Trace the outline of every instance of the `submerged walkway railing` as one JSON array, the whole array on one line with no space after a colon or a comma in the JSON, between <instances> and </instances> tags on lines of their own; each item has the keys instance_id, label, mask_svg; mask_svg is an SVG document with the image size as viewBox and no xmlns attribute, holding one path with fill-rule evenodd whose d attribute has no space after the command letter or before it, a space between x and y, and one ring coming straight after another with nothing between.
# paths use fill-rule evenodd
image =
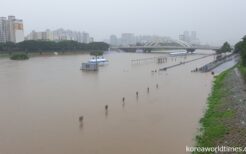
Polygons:
<instances>
[{"instance_id":1,"label":"submerged walkway railing","mask_svg":"<svg viewBox=\"0 0 246 154\"><path fill-rule=\"evenodd\" d=\"M230 61L234 59L239 59L239 55L237 54L232 54L228 55L222 58L209 63L199 68L197 68L194 70L192 71L195 72L199 71L202 72L208 72L214 69L220 65L226 62Z\"/></svg>"},{"instance_id":2,"label":"submerged walkway railing","mask_svg":"<svg viewBox=\"0 0 246 154\"><path fill-rule=\"evenodd\" d=\"M214 54L210 55L203 56L198 58L183 62L180 62L180 63L169 66L162 68L158 69L161 71L165 71L171 68L172 68L185 64L198 60L211 56L214 56Z\"/></svg>"},{"instance_id":3,"label":"submerged walkway railing","mask_svg":"<svg viewBox=\"0 0 246 154\"><path fill-rule=\"evenodd\" d=\"M152 62L155 63L160 63L158 64L162 63L166 63L167 61L167 57L165 56L160 56L158 57L153 57L147 58L137 59L131 60L131 63L134 64L140 64Z\"/></svg>"}]
</instances>

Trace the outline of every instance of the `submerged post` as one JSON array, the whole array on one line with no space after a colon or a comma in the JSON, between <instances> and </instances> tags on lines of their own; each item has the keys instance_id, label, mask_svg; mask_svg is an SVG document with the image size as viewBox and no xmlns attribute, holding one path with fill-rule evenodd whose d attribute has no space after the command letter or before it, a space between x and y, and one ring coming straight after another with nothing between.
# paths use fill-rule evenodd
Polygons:
<instances>
[{"instance_id":1,"label":"submerged post","mask_svg":"<svg viewBox=\"0 0 246 154\"><path fill-rule=\"evenodd\" d=\"M82 124L84 117L82 116L79 117L79 122L81 122Z\"/></svg>"},{"instance_id":2,"label":"submerged post","mask_svg":"<svg viewBox=\"0 0 246 154\"><path fill-rule=\"evenodd\" d=\"M107 112L108 109L108 105L105 105L105 109Z\"/></svg>"}]
</instances>

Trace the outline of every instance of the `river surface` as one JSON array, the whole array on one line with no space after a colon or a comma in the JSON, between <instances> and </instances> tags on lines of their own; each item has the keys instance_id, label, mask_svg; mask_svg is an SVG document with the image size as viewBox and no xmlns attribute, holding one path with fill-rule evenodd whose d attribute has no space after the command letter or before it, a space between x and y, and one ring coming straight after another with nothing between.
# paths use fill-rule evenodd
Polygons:
<instances>
[{"instance_id":1,"label":"river surface","mask_svg":"<svg viewBox=\"0 0 246 154\"><path fill-rule=\"evenodd\" d=\"M31 58L26 61L13 61L4 58L0 59L0 154L162 154L166 153L171 154L185 153L185 146L192 146L199 127L199 120L202 116L206 107L206 100L211 88L212 75L208 73L191 73L192 70L214 60L213 56L202 59L176 67L166 71L156 72L151 71L167 66L200 57L203 55L193 55L186 57L168 57L168 63L157 64L152 61L132 64L131 60L150 57L165 56L161 54L124 53L110 52L103 56L110 61L108 65L101 67L98 72L85 72L80 70L81 62L85 62L91 57L87 55L45 56ZM84 116L83 124L79 122L79 116ZM140 94L136 98L136 90ZM125 96L125 104L121 101ZM106 103L109 108L105 111ZM149 86L149 93L146 91Z\"/></svg>"}]
</instances>

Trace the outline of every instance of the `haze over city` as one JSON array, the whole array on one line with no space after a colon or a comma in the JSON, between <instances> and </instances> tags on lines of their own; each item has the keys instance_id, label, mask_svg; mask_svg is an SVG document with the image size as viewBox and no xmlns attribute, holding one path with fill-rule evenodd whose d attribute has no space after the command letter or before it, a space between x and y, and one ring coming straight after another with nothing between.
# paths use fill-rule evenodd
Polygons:
<instances>
[{"instance_id":1,"label":"haze over city","mask_svg":"<svg viewBox=\"0 0 246 154\"><path fill-rule=\"evenodd\" d=\"M13 0L6 1L3 1L1 5L7 7L1 7L0 12L1 16L15 15L16 17L24 20L25 36L33 30L40 31L48 29L55 30L53 29L61 28L89 32L94 37L96 41L101 41L108 38L112 34L120 35L122 33L126 32L133 33L137 35L150 35L169 36L175 39L185 30L192 31L196 31L199 38L202 43L207 43L213 45L221 45L223 42L228 41L232 44L236 43L245 33L246 21L239 18L241 16L246 13L245 7L246 5L246 1L242 0L208 0L204 1L198 0L189 0L183 1L179 0L175 1L171 0L147 0L143 1L139 0L106 0L102 1L98 0L89 0L91 1L79 0L61 1L55 0L51 1L47 0L36 0L38 1L26 0L19 1Z\"/></svg>"}]
</instances>

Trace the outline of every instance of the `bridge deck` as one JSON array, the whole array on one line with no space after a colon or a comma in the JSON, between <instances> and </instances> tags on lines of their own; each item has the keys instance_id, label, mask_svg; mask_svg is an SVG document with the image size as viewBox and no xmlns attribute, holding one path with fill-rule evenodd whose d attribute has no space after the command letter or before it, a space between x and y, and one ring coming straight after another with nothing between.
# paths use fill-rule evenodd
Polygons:
<instances>
[{"instance_id":1,"label":"bridge deck","mask_svg":"<svg viewBox=\"0 0 246 154\"><path fill-rule=\"evenodd\" d=\"M198 49L203 50L217 50L220 48L216 47L197 47L195 46L191 47L175 46L131 46L127 47L113 47L110 49L117 49L126 50L135 49L135 50L139 49L146 50L161 49L168 49L173 50L177 49L190 50L194 50Z\"/></svg>"}]
</instances>

